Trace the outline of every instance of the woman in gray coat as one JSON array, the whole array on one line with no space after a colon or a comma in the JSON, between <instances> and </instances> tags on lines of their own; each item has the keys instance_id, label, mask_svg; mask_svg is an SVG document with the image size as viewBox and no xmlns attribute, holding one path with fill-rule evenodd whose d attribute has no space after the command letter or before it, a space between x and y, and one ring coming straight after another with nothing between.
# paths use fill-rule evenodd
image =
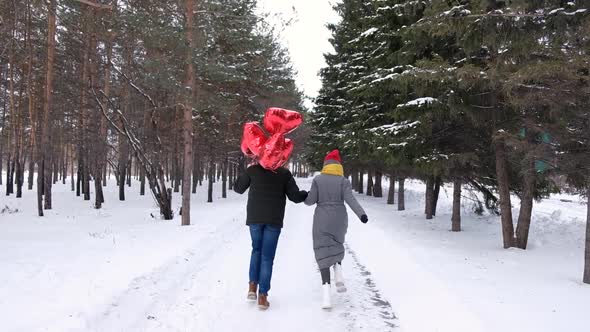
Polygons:
<instances>
[{"instance_id":1,"label":"woman in gray coat","mask_svg":"<svg viewBox=\"0 0 590 332\"><path fill-rule=\"evenodd\" d=\"M323 284L323 299L322 308L327 309L331 308L330 266L334 268L336 286L338 292L346 292L343 280L341 263L345 255L344 243L348 225L347 209L344 203L345 201L364 224L368 221L367 215L352 193L352 187L350 181L344 177L339 150L334 150L326 156L321 174L315 177L305 203L309 205L317 204L314 215L313 226L313 242L315 257L320 270Z\"/></svg>"}]
</instances>

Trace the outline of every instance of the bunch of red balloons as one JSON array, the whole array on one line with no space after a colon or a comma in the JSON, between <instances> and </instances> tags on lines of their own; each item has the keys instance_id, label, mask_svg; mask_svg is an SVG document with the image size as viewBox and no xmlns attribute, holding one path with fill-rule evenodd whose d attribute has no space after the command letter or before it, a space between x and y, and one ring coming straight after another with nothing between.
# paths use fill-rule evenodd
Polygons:
<instances>
[{"instance_id":1,"label":"bunch of red balloons","mask_svg":"<svg viewBox=\"0 0 590 332\"><path fill-rule=\"evenodd\" d=\"M264 127L270 135L270 138L260 126L258 122L249 122L244 125L243 137L241 144L241 150L249 158L256 159L260 165L266 169L274 171L285 164L288 160L293 150L293 142L284 136L297 128L303 121L301 114L297 112L279 108L269 108L265 114L263 122Z\"/></svg>"}]
</instances>

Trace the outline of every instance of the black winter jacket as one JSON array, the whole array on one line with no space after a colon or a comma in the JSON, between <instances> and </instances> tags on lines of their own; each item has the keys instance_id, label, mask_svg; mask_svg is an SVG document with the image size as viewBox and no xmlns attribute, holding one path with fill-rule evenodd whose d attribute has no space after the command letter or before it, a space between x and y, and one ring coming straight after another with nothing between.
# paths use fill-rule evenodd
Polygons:
<instances>
[{"instance_id":1,"label":"black winter jacket","mask_svg":"<svg viewBox=\"0 0 590 332\"><path fill-rule=\"evenodd\" d=\"M249 166L245 173L239 176L234 186L234 191L242 195L249 188L247 208L247 225L256 224L268 224L283 227L283 223L286 203L286 197L295 203L301 203L307 198L307 191L300 191L290 171L285 168L279 168L275 172L267 170L259 165Z\"/></svg>"}]
</instances>

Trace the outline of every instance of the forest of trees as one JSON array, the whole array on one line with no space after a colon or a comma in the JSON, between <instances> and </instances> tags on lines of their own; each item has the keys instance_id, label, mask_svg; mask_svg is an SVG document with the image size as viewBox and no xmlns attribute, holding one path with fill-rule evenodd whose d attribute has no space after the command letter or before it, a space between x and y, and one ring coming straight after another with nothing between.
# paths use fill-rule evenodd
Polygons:
<instances>
[{"instance_id":1,"label":"forest of trees","mask_svg":"<svg viewBox=\"0 0 590 332\"><path fill-rule=\"evenodd\" d=\"M446 183L454 184L451 230L461 231L461 192L467 188L480 193L479 212L485 208L501 216L503 246L526 249L534 202L560 190L588 196L585 283L590 281L590 0L474 0L344 0L335 5L342 21L331 25L333 52L325 54L327 66L320 72L323 85L313 110L306 114L306 125L295 132L296 150L291 164L296 174L305 174L306 164L319 170L324 154L333 148L341 148L347 173L358 193L382 197L382 179L390 179L388 203L405 210L404 183L409 178L425 182L425 218L435 217L440 189ZM190 196L202 182L208 184L208 201L213 202L213 181L221 180L223 198L242 166L239 142L244 122L260 119L266 107L276 106L305 112L302 93L297 88L289 57L265 17L256 11L256 0L7 0L0 3L0 173L7 195L22 196L23 190L36 190L39 217L52 207L52 185L60 181L82 200L93 200L97 210L106 202L102 191L110 174L116 177L121 201L135 178L141 194L151 193L164 219L174 218L171 202L174 193L182 193L183 212L190 211ZM520 199L517 221L512 217L513 194ZM190 225L190 213L182 213L182 225Z\"/></svg>"},{"instance_id":2,"label":"forest of trees","mask_svg":"<svg viewBox=\"0 0 590 332\"><path fill-rule=\"evenodd\" d=\"M331 25L333 52L326 55L327 67L321 71L323 86L316 101L317 107L311 116L312 134L307 143L307 160L317 168L323 154L331 148L341 148L354 187L358 192L381 197L383 174L390 178L389 204L394 204L396 183L398 188L398 211L405 208L404 184L407 178L422 179L426 186L425 217L431 220L436 213L438 196L443 183L453 183L452 231L461 231L461 190L466 187L481 193L480 211L485 207L501 216L504 248L516 247L526 249L534 201L563 190L588 196L590 200L590 1L464 0L405 1L401 0L343 0L336 8L341 18L339 23ZM590 284L590 223L587 228L585 282ZM520 198L520 210L515 224L512 214L513 194Z\"/></svg>"},{"instance_id":3,"label":"forest of trees","mask_svg":"<svg viewBox=\"0 0 590 332\"><path fill-rule=\"evenodd\" d=\"M302 110L302 94L295 85L293 71L286 51L278 41L275 31L256 10L256 0L189 0L167 1L145 0L26 0L0 2L0 174L4 174L6 195L22 196L23 187L37 190L39 216L52 207L52 185L59 181L71 183L71 190L86 200L92 200L98 210L104 202L103 187L109 174L116 176L120 200L124 200L132 179L138 179L140 194L151 192L165 220L175 217L171 207L172 192L182 192L184 211L190 211L190 194L209 177L208 202L213 200L213 181L222 180L223 198L237 174L240 161L239 141L243 122L261 119L266 107L275 106ZM182 225L190 224L190 213L183 213Z\"/></svg>"}]
</instances>

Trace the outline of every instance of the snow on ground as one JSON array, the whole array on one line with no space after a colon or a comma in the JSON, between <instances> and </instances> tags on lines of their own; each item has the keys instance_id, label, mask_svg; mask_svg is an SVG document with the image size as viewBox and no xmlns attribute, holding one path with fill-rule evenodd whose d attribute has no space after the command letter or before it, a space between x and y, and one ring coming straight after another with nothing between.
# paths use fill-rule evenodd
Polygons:
<instances>
[{"instance_id":1,"label":"snow on ground","mask_svg":"<svg viewBox=\"0 0 590 332\"><path fill-rule=\"evenodd\" d=\"M555 196L535 206L529 250L502 250L499 219L494 216L475 216L465 202L462 233L450 233L451 189L441 192L437 217L430 222L423 219L423 184L412 181L407 186L406 211L399 212L382 199L358 195L371 220L365 225L351 216L346 257L344 263L349 292L334 295L335 308L328 312L320 309L320 278L315 264L311 242L312 208L290 204L279 244L270 296L271 310L262 313L245 300L249 251L249 233L244 225L246 197L231 193L228 199L217 198L214 204L206 204L204 186L192 199L192 226L181 228L179 218L170 222L153 219L149 213L157 213L150 196L139 197L136 187L129 188L127 202L119 202L113 182L107 188L105 208L98 211L61 185L55 187L54 208L44 219L35 217L35 193L26 191L24 199L0 196L0 211L7 206L17 213L0 212L0 314L3 331L370 331L403 331L418 332L441 331L585 331L587 323L586 309L590 304L590 288L580 282L582 272L585 208L576 196ZM300 187L309 188L311 179L299 179ZM179 196L175 196L175 207L180 204Z\"/></svg>"}]
</instances>

